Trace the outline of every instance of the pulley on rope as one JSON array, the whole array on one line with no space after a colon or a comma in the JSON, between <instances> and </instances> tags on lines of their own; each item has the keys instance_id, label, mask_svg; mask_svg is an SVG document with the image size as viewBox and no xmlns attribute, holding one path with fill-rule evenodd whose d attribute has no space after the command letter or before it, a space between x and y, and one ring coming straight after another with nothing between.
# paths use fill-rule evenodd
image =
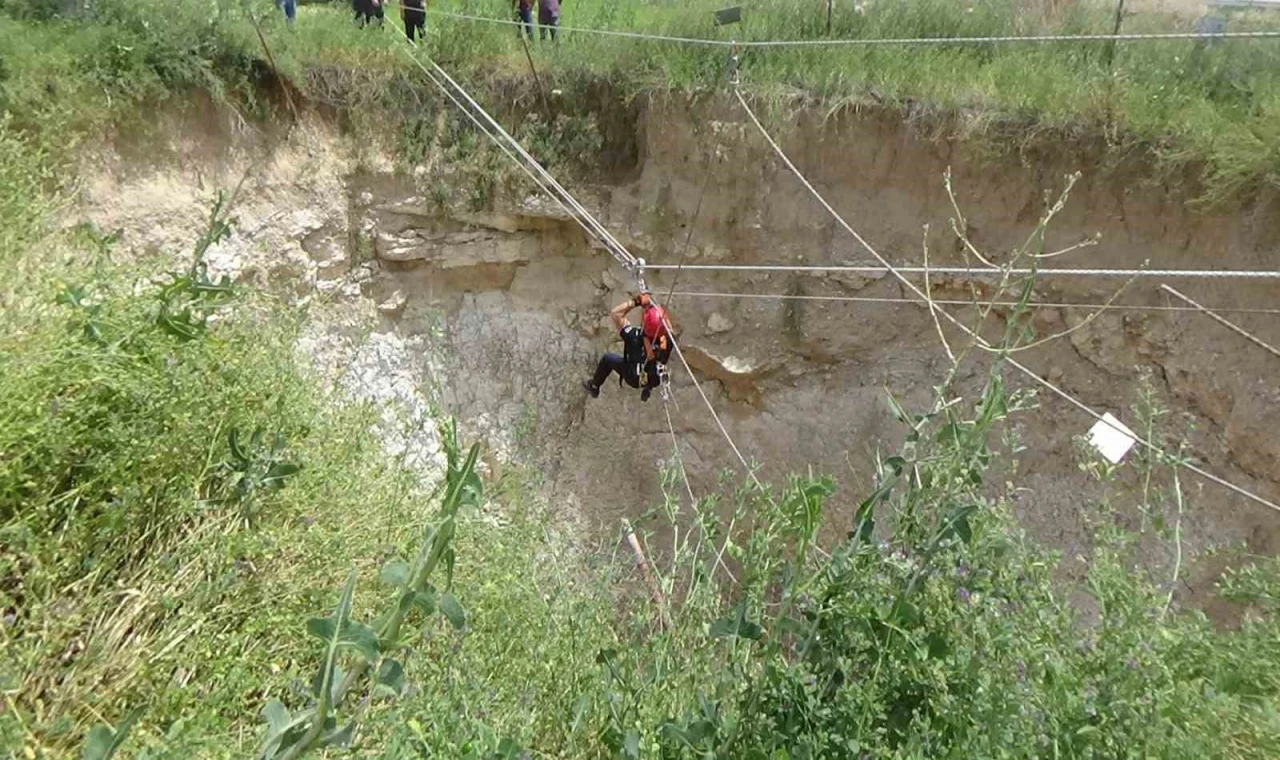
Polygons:
<instances>
[{"instance_id":1,"label":"pulley on rope","mask_svg":"<svg viewBox=\"0 0 1280 760\"><path fill-rule=\"evenodd\" d=\"M632 274L636 281L639 293L644 293L648 292L647 286L645 280L646 260L641 257L635 257L626 267Z\"/></svg>"}]
</instances>

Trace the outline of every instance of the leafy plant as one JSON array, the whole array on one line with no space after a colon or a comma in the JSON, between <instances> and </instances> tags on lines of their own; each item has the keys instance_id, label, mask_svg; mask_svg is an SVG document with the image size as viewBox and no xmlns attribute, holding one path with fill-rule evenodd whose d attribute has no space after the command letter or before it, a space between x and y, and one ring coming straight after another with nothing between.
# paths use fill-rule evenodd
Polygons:
<instances>
[{"instance_id":1,"label":"leafy plant","mask_svg":"<svg viewBox=\"0 0 1280 760\"><path fill-rule=\"evenodd\" d=\"M394 559L382 566L380 580L395 589L395 597L371 627L351 619L356 574L353 569L342 591L337 608L331 617L308 620L307 632L326 643L325 657L313 684L316 705L292 715L279 701L270 700L262 711L269 727L258 756L263 760L295 760L313 749L349 742L355 731L354 718L339 730L335 715L353 689L365 681L371 693L398 698L405 686L405 665L395 657L403 651L403 628L410 612L417 611L429 619L438 612L457 630L466 626L466 612L451 592L455 554L452 546L459 510L478 507L483 497L482 484L475 470L480 444L474 444L463 458L457 437L456 423L452 421L440 428L447 459L444 492L436 526L428 527L413 562ZM341 669L340 653L349 649L356 656L347 673ZM442 590L432 583L441 568L445 578Z\"/></svg>"},{"instance_id":2,"label":"leafy plant","mask_svg":"<svg viewBox=\"0 0 1280 760\"><path fill-rule=\"evenodd\" d=\"M283 488L288 480L302 470L301 464L284 461L282 457L286 449L286 441L282 434L276 433L269 448L263 441L264 431L261 426L255 429L248 442L242 444L239 428L234 427L227 433L229 458L220 467L234 484L234 498L246 516L253 517L253 506L256 495L261 491L271 491Z\"/></svg>"},{"instance_id":3,"label":"leafy plant","mask_svg":"<svg viewBox=\"0 0 1280 760\"><path fill-rule=\"evenodd\" d=\"M141 710L132 712L114 727L100 725L92 728L86 738L82 754L82 760L110 760L124 744L133 725L141 714Z\"/></svg>"},{"instance_id":4,"label":"leafy plant","mask_svg":"<svg viewBox=\"0 0 1280 760\"><path fill-rule=\"evenodd\" d=\"M339 650L351 648L367 661L377 657L378 641L371 629L351 620L356 574L354 568L349 575L334 613L330 617L309 619L306 630L325 644L324 660L315 683L317 705L293 715L278 701L270 700L262 710L268 724L267 735L258 756L264 760L273 760L278 756L285 759L299 757L313 747L342 746L349 742L354 732L355 723L349 723L341 729L335 729L336 721L330 713L335 701L338 682L342 677L338 662Z\"/></svg>"}]
</instances>

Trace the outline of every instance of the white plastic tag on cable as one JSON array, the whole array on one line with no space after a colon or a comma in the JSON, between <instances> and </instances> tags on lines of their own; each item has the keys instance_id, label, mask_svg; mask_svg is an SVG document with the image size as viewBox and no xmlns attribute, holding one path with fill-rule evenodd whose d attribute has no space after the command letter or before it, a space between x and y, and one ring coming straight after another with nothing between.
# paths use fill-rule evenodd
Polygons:
<instances>
[{"instance_id":1,"label":"white plastic tag on cable","mask_svg":"<svg viewBox=\"0 0 1280 760\"><path fill-rule=\"evenodd\" d=\"M1118 464L1133 446L1136 441L1136 435L1109 412L1103 414L1103 419L1095 423L1089 431L1089 439L1093 446L1098 449L1101 455L1113 464Z\"/></svg>"}]
</instances>

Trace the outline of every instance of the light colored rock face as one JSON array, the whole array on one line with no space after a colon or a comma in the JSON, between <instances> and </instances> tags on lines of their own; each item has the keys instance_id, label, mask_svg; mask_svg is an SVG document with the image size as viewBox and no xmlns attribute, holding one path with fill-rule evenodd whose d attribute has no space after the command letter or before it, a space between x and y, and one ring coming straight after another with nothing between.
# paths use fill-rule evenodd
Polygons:
<instances>
[{"instance_id":1,"label":"light colored rock face","mask_svg":"<svg viewBox=\"0 0 1280 760\"><path fill-rule=\"evenodd\" d=\"M345 336L342 323L329 314L313 323L299 345L299 350L315 364L329 382L331 388L343 397L373 403L380 410L379 429L386 454L431 478L438 477L446 462L430 405L429 381L435 374L426 340L421 336L405 338L393 332L363 332ZM367 314L358 309L346 315L346 327L367 323Z\"/></svg>"},{"instance_id":2,"label":"light colored rock face","mask_svg":"<svg viewBox=\"0 0 1280 760\"><path fill-rule=\"evenodd\" d=\"M311 128L286 144L262 147L237 209L240 232L210 255L215 269L313 303L316 333L302 345L347 393L386 404L390 449L424 463L439 461L426 398L459 416L468 435L485 435L498 450L542 465L550 492L579 505L585 520L611 533L621 517L639 515L659 494L658 465L671 459L671 436L658 396L647 402L612 380L589 402L580 387L603 351L617 347L606 313L635 286L558 208L534 197L490 213L463 213L433 206L418 186L432 177L357 170L322 128ZM905 292L890 276L685 272L678 290L785 294L780 300L678 296L673 300L685 356L745 457L759 461L765 479L808 467L835 474L845 487L832 503L832 536L840 535L870 479L874 452L895 450L903 433L883 403L886 386L908 405L924 405L946 367L932 320L914 305L891 302ZM654 263L675 262L693 223L690 263L866 263L870 256L824 215L729 111L691 112L656 101L646 115L639 164L626 182L579 193L632 252ZM1021 355L1021 361L1080 399L1133 425L1137 368L1147 368L1174 410L1196 419L1190 442L1205 466L1250 489L1280 500L1280 362L1196 313L1109 311L1086 323L1087 310L1056 308L1039 311L1030 326L1038 338L1071 329L1069 336ZM1036 174L1018 166L986 166L957 148L947 153L881 121L838 118L817 127L804 120L784 146L830 199L891 261L916 262L926 221L932 263L961 264L960 250L944 232L953 213L939 178L949 164L975 240L991 252L1021 244L1039 212L1040 191L1071 166L1050 160ZM1250 220L1276 215L1193 216L1154 189L1128 192L1085 179L1049 239L1050 249L1101 231L1103 243L1055 266L1136 267L1146 258L1162 268L1260 268L1280 233ZM1023 446L1014 508L1034 534L1070 554L1088 546L1091 528L1079 512L1100 492L1075 466L1072 443L1092 422L1054 396L1041 394L1040 408L1017 419ZM170 168L90 181L84 209L105 228L124 227L127 246L172 248L180 258L207 210L193 175ZM1189 548L1242 539L1261 552L1277 549L1280 519L1265 509L1198 482L1187 491L1194 510L1183 529ZM695 492L714 489L717 471L738 466L687 373L675 361L670 411ZM1272 306L1280 293L1273 284L1196 282L1186 287L1204 304ZM1112 283L1072 278L1042 281L1037 290L1045 301L1100 303ZM984 381L988 357L978 356L962 371L956 391L972 398ZM694 222L708 140L729 160L718 161L698 219ZM1154 280L1130 284L1124 303L1161 305ZM1241 325L1279 343L1280 324L1261 315L1241 315ZM953 277L933 282L938 297L968 299L969 282ZM231 157L208 183L233 184L244 161ZM668 272L650 272L649 282L658 292L669 286ZM795 296L856 297L867 301L806 300ZM1005 325L993 316L984 329L996 337Z\"/></svg>"},{"instance_id":3,"label":"light colored rock face","mask_svg":"<svg viewBox=\"0 0 1280 760\"><path fill-rule=\"evenodd\" d=\"M734 323L730 320L723 316L718 312L714 312L707 318L706 329L707 335L715 335L731 331L734 327Z\"/></svg>"}]
</instances>

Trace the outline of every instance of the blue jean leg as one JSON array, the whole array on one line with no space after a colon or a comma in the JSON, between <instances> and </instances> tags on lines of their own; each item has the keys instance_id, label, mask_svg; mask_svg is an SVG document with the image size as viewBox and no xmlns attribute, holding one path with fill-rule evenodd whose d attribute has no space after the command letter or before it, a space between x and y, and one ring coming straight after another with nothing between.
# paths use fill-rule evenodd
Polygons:
<instances>
[{"instance_id":1,"label":"blue jean leg","mask_svg":"<svg viewBox=\"0 0 1280 760\"><path fill-rule=\"evenodd\" d=\"M523 28L518 22L517 27L517 38L521 37L522 31L526 33L529 39L533 40L533 30L532 9L517 9L518 21L523 23Z\"/></svg>"}]
</instances>

